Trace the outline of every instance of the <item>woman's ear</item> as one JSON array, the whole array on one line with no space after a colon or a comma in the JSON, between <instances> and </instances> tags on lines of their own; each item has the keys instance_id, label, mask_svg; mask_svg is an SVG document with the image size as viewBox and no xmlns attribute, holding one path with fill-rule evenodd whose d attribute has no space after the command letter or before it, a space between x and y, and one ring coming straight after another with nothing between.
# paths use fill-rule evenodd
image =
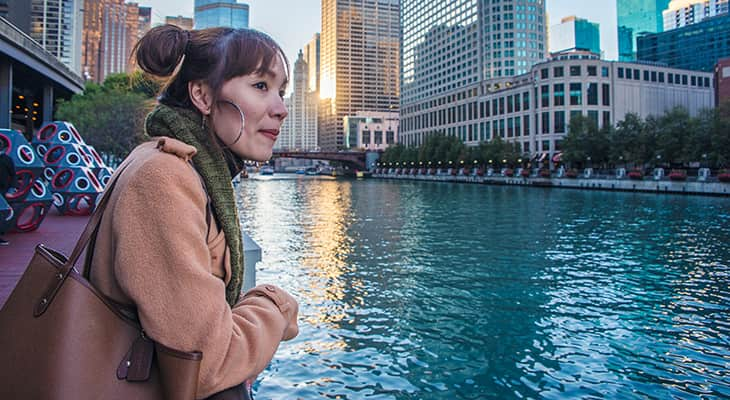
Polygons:
<instances>
[{"instance_id":1,"label":"woman's ear","mask_svg":"<svg viewBox=\"0 0 730 400\"><path fill-rule=\"evenodd\" d=\"M188 86L189 96L194 106L204 115L210 115L212 106L212 94L209 86L201 81L189 81Z\"/></svg>"}]
</instances>

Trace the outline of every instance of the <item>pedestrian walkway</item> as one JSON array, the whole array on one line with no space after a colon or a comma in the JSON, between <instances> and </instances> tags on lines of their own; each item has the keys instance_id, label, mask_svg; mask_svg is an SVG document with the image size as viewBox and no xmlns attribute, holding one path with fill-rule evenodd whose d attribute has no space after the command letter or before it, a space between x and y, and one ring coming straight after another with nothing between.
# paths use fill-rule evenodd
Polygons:
<instances>
[{"instance_id":1,"label":"pedestrian walkway","mask_svg":"<svg viewBox=\"0 0 730 400\"><path fill-rule=\"evenodd\" d=\"M37 230L29 233L8 234L3 237L10 242L9 246L0 246L0 305L4 304L23 273L33 255L36 245L43 244L68 256L71 252L88 220L88 217L69 216L60 216L55 209L51 209L43 222Z\"/></svg>"}]
</instances>

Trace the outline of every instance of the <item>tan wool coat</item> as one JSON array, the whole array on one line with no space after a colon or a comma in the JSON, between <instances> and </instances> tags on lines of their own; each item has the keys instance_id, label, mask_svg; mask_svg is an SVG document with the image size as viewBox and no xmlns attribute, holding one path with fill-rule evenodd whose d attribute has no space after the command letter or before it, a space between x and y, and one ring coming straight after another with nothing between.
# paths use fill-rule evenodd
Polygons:
<instances>
[{"instance_id":1,"label":"tan wool coat","mask_svg":"<svg viewBox=\"0 0 730 400\"><path fill-rule=\"evenodd\" d=\"M135 306L142 326L148 336L166 346L185 351L199 351L203 352L197 397L204 398L220 391L237 385L259 374L271 360L280 342L297 336L297 301L286 292L274 285L260 285L246 293L235 307L231 308L226 301L225 290L231 271L225 237L213 218L207 218L207 197L198 174L188 162L195 153L195 148L172 138L160 138L137 147L124 162L128 165L119 178L102 220L93 252L91 282L104 294L118 303Z\"/></svg>"}]
</instances>

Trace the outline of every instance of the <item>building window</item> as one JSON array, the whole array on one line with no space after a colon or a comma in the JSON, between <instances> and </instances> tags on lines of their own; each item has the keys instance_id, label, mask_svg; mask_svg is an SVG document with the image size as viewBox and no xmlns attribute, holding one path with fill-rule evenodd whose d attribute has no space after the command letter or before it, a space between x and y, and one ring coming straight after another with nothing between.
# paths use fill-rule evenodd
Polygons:
<instances>
[{"instance_id":1,"label":"building window","mask_svg":"<svg viewBox=\"0 0 730 400\"><path fill-rule=\"evenodd\" d=\"M571 121L574 117L578 116L581 116L582 114L581 110L572 110L570 111L570 115Z\"/></svg>"},{"instance_id":2,"label":"building window","mask_svg":"<svg viewBox=\"0 0 730 400\"><path fill-rule=\"evenodd\" d=\"M556 111L554 114L554 132L557 133L565 133L565 112L563 111Z\"/></svg>"},{"instance_id":3,"label":"building window","mask_svg":"<svg viewBox=\"0 0 730 400\"><path fill-rule=\"evenodd\" d=\"M503 119L499 120L499 129L500 135L503 139L505 136L505 121L506 120Z\"/></svg>"},{"instance_id":4,"label":"building window","mask_svg":"<svg viewBox=\"0 0 730 400\"><path fill-rule=\"evenodd\" d=\"M507 111L508 113L512 113L514 110L514 100L513 96L509 95L511 96L507 96Z\"/></svg>"},{"instance_id":5,"label":"building window","mask_svg":"<svg viewBox=\"0 0 730 400\"><path fill-rule=\"evenodd\" d=\"M505 99L506 98L503 97L499 98L499 113L500 115L504 115L505 113Z\"/></svg>"},{"instance_id":6,"label":"building window","mask_svg":"<svg viewBox=\"0 0 730 400\"><path fill-rule=\"evenodd\" d=\"M485 118L485 104L484 102L480 102L480 118Z\"/></svg>"},{"instance_id":7,"label":"building window","mask_svg":"<svg viewBox=\"0 0 730 400\"><path fill-rule=\"evenodd\" d=\"M542 147L542 151L544 152L548 152L550 149L550 141L548 140L543 140L541 143Z\"/></svg>"},{"instance_id":8,"label":"building window","mask_svg":"<svg viewBox=\"0 0 730 400\"><path fill-rule=\"evenodd\" d=\"M673 84L674 82L674 75L672 73L668 73L667 75L668 81L669 84Z\"/></svg>"},{"instance_id":9,"label":"building window","mask_svg":"<svg viewBox=\"0 0 730 400\"><path fill-rule=\"evenodd\" d=\"M602 69L602 77L609 77L609 71L608 67L603 66L601 69Z\"/></svg>"},{"instance_id":10,"label":"building window","mask_svg":"<svg viewBox=\"0 0 730 400\"><path fill-rule=\"evenodd\" d=\"M691 86L696 86L696 78L695 76L691 76Z\"/></svg>"},{"instance_id":11,"label":"building window","mask_svg":"<svg viewBox=\"0 0 730 400\"><path fill-rule=\"evenodd\" d=\"M610 111L603 111L603 125L601 126L606 127L611 125Z\"/></svg>"},{"instance_id":12,"label":"building window","mask_svg":"<svg viewBox=\"0 0 730 400\"><path fill-rule=\"evenodd\" d=\"M542 128L541 132L544 134L548 134L549 133L550 123L550 113L548 112L543 112L542 115Z\"/></svg>"},{"instance_id":13,"label":"building window","mask_svg":"<svg viewBox=\"0 0 730 400\"><path fill-rule=\"evenodd\" d=\"M529 92L524 92L523 95L523 110L525 110L526 111L530 109L530 103L529 105L530 99Z\"/></svg>"},{"instance_id":14,"label":"building window","mask_svg":"<svg viewBox=\"0 0 730 400\"><path fill-rule=\"evenodd\" d=\"M598 111L594 110L589 110L587 114L588 118L593 122L595 127L598 127Z\"/></svg>"},{"instance_id":15,"label":"building window","mask_svg":"<svg viewBox=\"0 0 730 400\"><path fill-rule=\"evenodd\" d=\"M624 69L623 67L619 67L618 70L618 78L624 78Z\"/></svg>"},{"instance_id":16,"label":"building window","mask_svg":"<svg viewBox=\"0 0 730 400\"><path fill-rule=\"evenodd\" d=\"M610 85L608 84L602 84L602 105L606 106L610 106Z\"/></svg>"},{"instance_id":17,"label":"building window","mask_svg":"<svg viewBox=\"0 0 730 400\"><path fill-rule=\"evenodd\" d=\"M529 116L525 115L524 117L523 115L523 136L529 136L530 119Z\"/></svg>"},{"instance_id":18,"label":"building window","mask_svg":"<svg viewBox=\"0 0 730 400\"><path fill-rule=\"evenodd\" d=\"M655 71L651 71L651 81L653 82L657 82L657 72Z\"/></svg>"},{"instance_id":19,"label":"building window","mask_svg":"<svg viewBox=\"0 0 730 400\"><path fill-rule=\"evenodd\" d=\"M581 67L579 66L570 66L570 76L580 76L581 74Z\"/></svg>"},{"instance_id":20,"label":"building window","mask_svg":"<svg viewBox=\"0 0 730 400\"><path fill-rule=\"evenodd\" d=\"M375 144L378 145L383 143L383 131L374 131L374 134Z\"/></svg>"},{"instance_id":21,"label":"building window","mask_svg":"<svg viewBox=\"0 0 730 400\"><path fill-rule=\"evenodd\" d=\"M554 106L561 106L565 105L564 96L565 96L564 89L564 84L555 84L554 87L554 93L553 102Z\"/></svg>"},{"instance_id":22,"label":"building window","mask_svg":"<svg viewBox=\"0 0 730 400\"><path fill-rule=\"evenodd\" d=\"M549 107L549 85L542 85L541 88L541 104L542 108Z\"/></svg>"},{"instance_id":23,"label":"building window","mask_svg":"<svg viewBox=\"0 0 730 400\"><path fill-rule=\"evenodd\" d=\"M507 136L510 137L514 137L514 127L513 118L508 118L507 121Z\"/></svg>"},{"instance_id":24,"label":"building window","mask_svg":"<svg viewBox=\"0 0 730 400\"><path fill-rule=\"evenodd\" d=\"M633 79L636 80L640 80L640 70L638 69L634 69L633 72Z\"/></svg>"},{"instance_id":25,"label":"building window","mask_svg":"<svg viewBox=\"0 0 730 400\"><path fill-rule=\"evenodd\" d=\"M518 136L518 138L521 134L521 117L517 116L519 117L515 117L514 121L515 127L515 136Z\"/></svg>"},{"instance_id":26,"label":"building window","mask_svg":"<svg viewBox=\"0 0 730 400\"><path fill-rule=\"evenodd\" d=\"M581 83L570 83L570 105L581 105L582 103L582 94Z\"/></svg>"},{"instance_id":27,"label":"building window","mask_svg":"<svg viewBox=\"0 0 730 400\"><path fill-rule=\"evenodd\" d=\"M521 111L521 102L520 95L519 93L514 95L514 102L515 112L517 112Z\"/></svg>"},{"instance_id":28,"label":"building window","mask_svg":"<svg viewBox=\"0 0 730 400\"><path fill-rule=\"evenodd\" d=\"M595 66L588 66L587 69L588 75L591 76L597 76L597 67Z\"/></svg>"},{"instance_id":29,"label":"building window","mask_svg":"<svg viewBox=\"0 0 730 400\"><path fill-rule=\"evenodd\" d=\"M658 80L660 83L664 83L665 79L664 78L664 72L659 72L658 76Z\"/></svg>"},{"instance_id":30,"label":"building window","mask_svg":"<svg viewBox=\"0 0 730 400\"><path fill-rule=\"evenodd\" d=\"M564 67L560 66L556 67L554 67L553 72L553 77L557 78L558 77L563 77L564 75Z\"/></svg>"},{"instance_id":31,"label":"building window","mask_svg":"<svg viewBox=\"0 0 730 400\"><path fill-rule=\"evenodd\" d=\"M704 77L704 86L709 88L710 86L710 81L709 77Z\"/></svg>"},{"instance_id":32,"label":"building window","mask_svg":"<svg viewBox=\"0 0 730 400\"><path fill-rule=\"evenodd\" d=\"M688 83L688 76L686 75L682 75L682 85L687 85Z\"/></svg>"},{"instance_id":33,"label":"building window","mask_svg":"<svg viewBox=\"0 0 730 400\"><path fill-rule=\"evenodd\" d=\"M386 132L386 144L394 144L395 142L395 138L394 131L389 130L387 131Z\"/></svg>"},{"instance_id":34,"label":"building window","mask_svg":"<svg viewBox=\"0 0 730 400\"><path fill-rule=\"evenodd\" d=\"M588 84L587 93L587 104L590 105L598 105L598 87L597 83L590 83Z\"/></svg>"},{"instance_id":35,"label":"building window","mask_svg":"<svg viewBox=\"0 0 730 400\"><path fill-rule=\"evenodd\" d=\"M541 79L548 79L548 73L549 73L547 68L543 68L542 70L541 68Z\"/></svg>"},{"instance_id":36,"label":"building window","mask_svg":"<svg viewBox=\"0 0 730 400\"><path fill-rule=\"evenodd\" d=\"M495 99L493 100L492 101L492 114L493 116L497 116L499 112L498 107L498 101L499 100Z\"/></svg>"},{"instance_id":37,"label":"building window","mask_svg":"<svg viewBox=\"0 0 730 400\"><path fill-rule=\"evenodd\" d=\"M362 133L362 140L363 144L367 146L368 145L370 144L371 140L370 138L371 132L370 130L363 130Z\"/></svg>"},{"instance_id":38,"label":"building window","mask_svg":"<svg viewBox=\"0 0 730 400\"><path fill-rule=\"evenodd\" d=\"M648 81L650 80L649 76L649 72L648 70L644 70L643 72L644 74L642 75L644 75L643 79L644 81Z\"/></svg>"}]
</instances>

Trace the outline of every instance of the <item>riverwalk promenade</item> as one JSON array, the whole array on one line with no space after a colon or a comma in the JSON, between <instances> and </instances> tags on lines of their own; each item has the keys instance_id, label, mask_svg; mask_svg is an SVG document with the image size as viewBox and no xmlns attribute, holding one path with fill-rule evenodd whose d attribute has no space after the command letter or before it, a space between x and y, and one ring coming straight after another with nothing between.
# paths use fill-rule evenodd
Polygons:
<instances>
[{"instance_id":1,"label":"riverwalk promenade","mask_svg":"<svg viewBox=\"0 0 730 400\"><path fill-rule=\"evenodd\" d=\"M36 231L26 233L8 234L2 236L11 243L7 246L0 246L0 306L3 305L24 272L34 253L34 248L39 244L44 244L68 256L71 252L88 220L88 217L78 216L60 216L55 209L51 209L45 219Z\"/></svg>"},{"instance_id":2,"label":"riverwalk promenade","mask_svg":"<svg viewBox=\"0 0 730 400\"><path fill-rule=\"evenodd\" d=\"M416 169L386 170L373 173L372 178L389 179L469 183L500 185L507 185L541 187L576 189L617 191L699 195L724 196L730 197L730 183L717 181L712 179L702 180L695 178L689 178L679 181L671 180L665 177L657 179L653 176L646 176L639 180L631 179L625 176L620 178L613 176L582 174L576 177L559 177L555 176L543 177L536 173L531 173L526 176L521 176L519 172L510 176L497 172L482 175L460 171L443 170L432 173L421 173Z\"/></svg>"}]
</instances>

